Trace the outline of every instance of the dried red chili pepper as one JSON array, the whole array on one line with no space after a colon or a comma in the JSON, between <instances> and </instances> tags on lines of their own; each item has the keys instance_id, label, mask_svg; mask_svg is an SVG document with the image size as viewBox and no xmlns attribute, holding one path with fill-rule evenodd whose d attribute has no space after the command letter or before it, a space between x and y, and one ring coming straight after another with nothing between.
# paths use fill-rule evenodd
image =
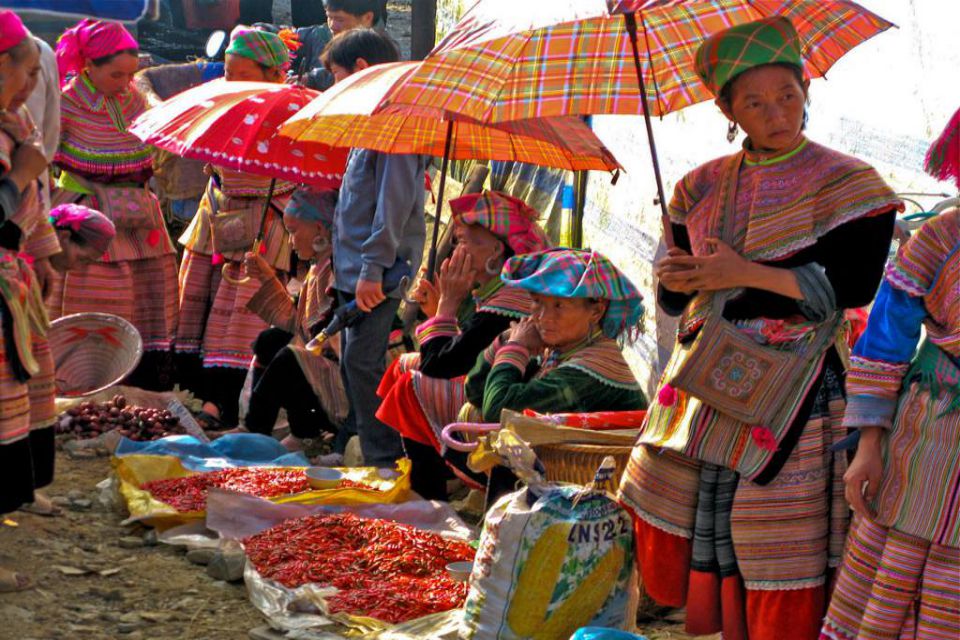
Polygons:
<instances>
[{"instance_id":1,"label":"dried red chili pepper","mask_svg":"<svg viewBox=\"0 0 960 640\"><path fill-rule=\"evenodd\" d=\"M179 512L201 511L206 509L207 494L210 488L215 487L261 497L271 497L303 492L311 489L303 469L289 468L271 468L252 467L228 469L201 473L186 477L158 480L145 483L140 487L150 493L154 498L173 507Z\"/></svg>"},{"instance_id":2,"label":"dried red chili pepper","mask_svg":"<svg viewBox=\"0 0 960 640\"><path fill-rule=\"evenodd\" d=\"M392 522L360 518L351 514L313 516L287 521L243 541L249 559L260 574L289 588L295 588L307 583L336 587L338 592L327 599L330 612L367 616L390 623L397 623L460 607L466 598L467 586L450 578L445 569L449 562L473 560L475 550L462 541L448 540L437 534Z\"/></svg>"}]
</instances>

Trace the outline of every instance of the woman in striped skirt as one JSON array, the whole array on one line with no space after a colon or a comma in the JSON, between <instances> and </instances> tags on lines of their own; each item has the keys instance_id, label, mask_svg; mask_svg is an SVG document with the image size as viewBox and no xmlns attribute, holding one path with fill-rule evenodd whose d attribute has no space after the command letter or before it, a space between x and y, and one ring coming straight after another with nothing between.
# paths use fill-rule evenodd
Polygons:
<instances>
[{"instance_id":1,"label":"woman in striped skirt","mask_svg":"<svg viewBox=\"0 0 960 640\"><path fill-rule=\"evenodd\" d=\"M39 49L18 17L10 11L0 11L0 201L3 215L0 221L0 419L0 515L32 503L35 498L34 490L52 481L54 457L53 422L53 363L45 338L48 323L37 278L24 252L27 242L42 235L57 242L44 218L36 180L46 166L39 135L24 111L9 111L16 96L28 84L28 76L39 63ZM29 579L15 572L0 566L0 592L20 590L29 586Z\"/></svg>"},{"instance_id":2,"label":"woman in striped skirt","mask_svg":"<svg viewBox=\"0 0 960 640\"><path fill-rule=\"evenodd\" d=\"M821 636L823 640L890 639L952 640L960 637L960 283L960 209L954 208L929 221L902 248L888 269L870 316L867 330L856 345L847 381L848 403L843 426L859 430L859 448L845 476L846 495L856 514L846 546L846 553ZM940 143L946 146L941 157L953 166L938 177L952 177L960 188L960 110ZM918 351L922 328L926 335Z\"/></svg>"},{"instance_id":3,"label":"woman in striped skirt","mask_svg":"<svg viewBox=\"0 0 960 640\"><path fill-rule=\"evenodd\" d=\"M83 312L111 312L133 323L143 339L144 356L127 383L156 390L172 388L170 352L176 332L177 312L177 269L175 249L168 234L158 200L145 186L152 174L151 150L126 130L133 120L147 108L144 100L131 84L138 67L138 44L120 23L86 19L64 33L58 42L57 55L63 86L60 146L54 160L62 170L53 204L79 203L105 213L116 226L117 236L98 262L82 266L66 274L61 291L47 301L53 318Z\"/></svg>"},{"instance_id":4,"label":"woman in striped skirt","mask_svg":"<svg viewBox=\"0 0 960 640\"><path fill-rule=\"evenodd\" d=\"M219 421L234 427L238 420L240 394L254 353L252 344L269 325L247 306L261 287L256 279L244 278L243 259L256 237L270 184L270 178L244 174L218 167L210 167L211 176L197 213L179 241L185 248L180 270L180 318L176 341L177 361L181 384L205 400L204 416L208 422ZM278 34L238 26L233 32L226 54L225 79L232 81L282 82L291 52ZM278 180L268 210L261 256L283 279L290 268L291 253L288 236L282 221L283 208L295 185ZM243 224L233 227L246 229L246 234L217 233L220 223L243 218Z\"/></svg>"},{"instance_id":5,"label":"woman in striped skirt","mask_svg":"<svg viewBox=\"0 0 960 640\"><path fill-rule=\"evenodd\" d=\"M790 392L777 406L789 408L788 416L771 425L745 423L721 410L729 407L705 390L703 398L675 387L669 365L623 477L619 496L634 513L639 566L647 593L660 604L686 608L687 631L694 634L722 633L726 640L816 640L826 607L831 568L838 564L849 517L841 482L846 460L830 450L843 435L843 364L832 333L843 310L867 305L880 282L899 201L875 171L864 163L810 141L803 134L807 88L796 30L787 18L777 17L737 26L714 35L701 46L696 57L697 74L716 96L721 111L748 134L742 151L695 168L677 184L670 209L675 245L657 265L660 306L670 315L681 315L674 366L701 332L724 326L718 315L755 342L768 346L762 357L776 350L795 351L815 340L828 345L814 353L808 371L793 369L777 390ZM782 367L750 368L763 358L728 359L720 347L688 356L695 389L749 388L749 380L784 373ZM712 333L695 344L711 347ZM769 393L755 402L762 408L769 400Z\"/></svg>"}]
</instances>

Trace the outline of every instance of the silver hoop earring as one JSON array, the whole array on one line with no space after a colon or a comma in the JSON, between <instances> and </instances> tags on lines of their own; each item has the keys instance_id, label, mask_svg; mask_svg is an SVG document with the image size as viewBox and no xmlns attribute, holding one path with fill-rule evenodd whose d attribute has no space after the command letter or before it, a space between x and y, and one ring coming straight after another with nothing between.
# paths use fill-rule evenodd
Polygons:
<instances>
[{"instance_id":1,"label":"silver hoop earring","mask_svg":"<svg viewBox=\"0 0 960 640\"><path fill-rule=\"evenodd\" d=\"M312 248L314 252L319 254L325 250L329 245L329 241L326 237L320 236L316 236L312 242Z\"/></svg>"},{"instance_id":2,"label":"silver hoop earring","mask_svg":"<svg viewBox=\"0 0 960 640\"><path fill-rule=\"evenodd\" d=\"M736 138L738 134L738 126L736 122L731 121L728 126L726 137L728 143L733 143Z\"/></svg>"},{"instance_id":3,"label":"silver hoop earring","mask_svg":"<svg viewBox=\"0 0 960 640\"><path fill-rule=\"evenodd\" d=\"M496 257L492 257L487 259L484 266L485 272L489 275L493 276L498 274L501 272L501 268L498 263Z\"/></svg>"}]
</instances>

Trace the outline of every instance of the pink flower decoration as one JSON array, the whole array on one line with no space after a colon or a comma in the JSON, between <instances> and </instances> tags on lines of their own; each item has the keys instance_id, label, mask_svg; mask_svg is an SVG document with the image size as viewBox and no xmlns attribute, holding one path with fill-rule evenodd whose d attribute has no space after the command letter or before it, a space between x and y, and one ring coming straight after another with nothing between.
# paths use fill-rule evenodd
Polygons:
<instances>
[{"instance_id":1,"label":"pink flower decoration","mask_svg":"<svg viewBox=\"0 0 960 640\"><path fill-rule=\"evenodd\" d=\"M224 263L224 258L222 254L218 253L214 253L211 257L211 264L215 266L220 265Z\"/></svg>"},{"instance_id":2,"label":"pink flower decoration","mask_svg":"<svg viewBox=\"0 0 960 640\"><path fill-rule=\"evenodd\" d=\"M156 229L152 229L148 234L146 241L149 246L154 247L158 245L160 241L161 237L160 231Z\"/></svg>"},{"instance_id":3,"label":"pink flower decoration","mask_svg":"<svg viewBox=\"0 0 960 640\"><path fill-rule=\"evenodd\" d=\"M266 255L267 251L267 248L265 243L261 243L259 244L259 248L258 250L260 255Z\"/></svg>"},{"instance_id":4,"label":"pink flower decoration","mask_svg":"<svg viewBox=\"0 0 960 640\"><path fill-rule=\"evenodd\" d=\"M678 399L678 393L670 384L664 384L659 391L657 398L660 405L669 407L675 405Z\"/></svg>"},{"instance_id":5,"label":"pink flower decoration","mask_svg":"<svg viewBox=\"0 0 960 640\"><path fill-rule=\"evenodd\" d=\"M751 429L751 435L756 445L760 448L767 451L777 451L778 447L777 442L772 432L768 427L762 426L756 426Z\"/></svg>"}]
</instances>

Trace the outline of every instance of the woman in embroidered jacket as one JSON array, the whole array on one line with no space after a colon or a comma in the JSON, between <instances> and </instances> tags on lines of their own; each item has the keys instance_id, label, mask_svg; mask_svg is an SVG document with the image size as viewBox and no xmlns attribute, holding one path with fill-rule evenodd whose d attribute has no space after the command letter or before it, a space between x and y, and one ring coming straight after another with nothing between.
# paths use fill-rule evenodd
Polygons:
<instances>
[{"instance_id":1,"label":"woman in embroidered jacket","mask_svg":"<svg viewBox=\"0 0 960 640\"><path fill-rule=\"evenodd\" d=\"M383 377L378 392L383 401L376 417L402 434L407 453L413 461L412 480L415 490L428 499L445 499L445 466L439 455L441 429L454 420L466 400L464 389L465 376L483 350L514 321L528 316L532 302L524 290L504 286L499 275L506 260L512 256L545 249L550 243L536 221L540 214L520 200L496 191L486 191L450 200L456 249L440 268L436 287L422 279L418 291L422 298L422 307L431 317L417 329L420 352L404 355L394 361Z\"/></svg>"},{"instance_id":2,"label":"woman in embroidered jacket","mask_svg":"<svg viewBox=\"0 0 960 640\"><path fill-rule=\"evenodd\" d=\"M748 134L742 152L709 162L686 175L676 187L670 208L676 245L655 267L660 283L659 304L668 314L681 315L678 343L691 344L710 313L712 294L732 295L721 308L722 316L755 341L775 349L793 350L834 327L842 310L867 305L878 287L900 202L870 166L808 140L802 133L807 92L796 31L787 18L777 17L734 27L710 37L696 53L696 70L725 116ZM725 639L810 640L818 637L832 567L838 566L849 513L840 482L847 462L829 448L843 436L843 365L835 347L821 351L810 376L795 375L789 387L791 418L774 429L741 423L663 380L624 476L619 496L635 515L639 565L647 593L660 604L687 608L687 630L695 635L722 632ZM721 361L715 370L705 366L696 372L704 385L736 384L737 368L723 369Z\"/></svg>"},{"instance_id":3,"label":"woman in embroidered jacket","mask_svg":"<svg viewBox=\"0 0 960 640\"><path fill-rule=\"evenodd\" d=\"M501 278L508 287L526 290L534 300L532 313L496 339L484 352L468 375L466 393L469 403L461 415L483 422L499 422L502 409L520 410L529 409L544 413L578 413L646 409L646 398L622 354L620 342L634 339L639 333L643 315L642 298L632 283L604 256L594 251L558 248L511 258L504 267Z\"/></svg>"},{"instance_id":4,"label":"woman in embroidered jacket","mask_svg":"<svg viewBox=\"0 0 960 640\"><path fill-rule=\"evenodd\" d=\"M0 450L0 515L18 508L49 515L57 510L35 490L51 483L54 471L54 364L46 339L48 321L38 280L30 264L32 257L56 254L59 248L56 235L43 213L37 180L47 165L40 137L22 106L33 75L38 71L40 49L17 15L5 9L0 14L0 200L3 216L0 225L0 326L3 336L0 346ZM0 593L23 589L30 585L28 577L0 567Z\"/></svg>"},{"instance_id":5,"label":"woman in embroidered jacket","mask_svg":"<svg viewBox=\"0 0 960 640\"><path fill-rule=\"evenodd\" d=\"M855 512L846 551L821 637L826 640L853 640L857 638L901 638L946 639L960 636L960 365L960 209L954 208L927 222L902 248L887 270L865 332L855 347L847 382L848 403L843 426L860 430L859 448L845 476L846 496ZM951 177L960 188L960 109L927 158L938 159L943 172L931 171L943 179ZM917 353L923 327L927 336Z\"/></svg>"},{"instance_id":6,"label":"woman in embroidered jacket","mask_svg":"<svg viewBox=\"0 0 960 640\"><path fill-rule=\"evenodd\" d=\"M232 426L238 422L238 400L253 353L253 341L269 325L247 306L261 283L252 279L240 284L233 283L243 278L243 259L255 240L271 178L246 174L211 166L212 174L196 215L179 240L185 248L180 270L180 318L176 342L177 361L181 384L208 402L203 409L211 417ZM234 28L226 53L225 76L227 81L283 82L285 69L289 66L290 50L281 35L242 26ZM283 207L295 185L278 180L268 213L263 244L263 258L282 277L290 268L291 255L288 236L282 222ZM248 234L217 233L218 222L244 217L244 224L233 227L246 229ZM221 277L224 265L232 282Z\"/></svg>"},{"instance_id":7,"label":"woman in embroidered jacket","mask_svg":"<svg viewBox=\"0 0 960 640\"><path fill-rule=\"evenodd\" d=\"M281 407L287 412L291 433L282 443L292 450L302 449L300 439L317 437L321 429L334 434L346 417L349 407L337 361L336 336L320 354L306 350L305 345L322 330L335 300L327 293L333 282L331 257L330 232L337 196L336 190L316 190L300 187L285 206L283 221L298 257L311 263L295 305L284 285L263 257L252 252L245 255L245 270L260 283L260 287L248 303L248 308L272 326L259 335L253 349L256 353L252 393L244 422L246 430L270 435Z\"/></svg>"},{"instance_id":8,"label":"woman in embroidered jacket","mask_svg":"<svg viewBox=\"0 0 960 640\"><path fill-rule=\"evenodd\" d=\"M57 56L63 89L60 145L54 161L62 170L53 204L80 203L105 213L117 226L117 235L99 262L84 265L66 275L47 302L53 318L80 312L100 312L107 309L135 324L143 340L145 354L128 382L153 389L172 388L172 378L159 372L171 370L167 362L176 331L177 313L177 270L175 249L169 237L157 198L144 187L153 173L150 149L126 130L130 123L147 108L144 99L131 84L138 67L138 44L120 23L86 19L65 32L58 41Z\"/></svg>"}]
</instances>

